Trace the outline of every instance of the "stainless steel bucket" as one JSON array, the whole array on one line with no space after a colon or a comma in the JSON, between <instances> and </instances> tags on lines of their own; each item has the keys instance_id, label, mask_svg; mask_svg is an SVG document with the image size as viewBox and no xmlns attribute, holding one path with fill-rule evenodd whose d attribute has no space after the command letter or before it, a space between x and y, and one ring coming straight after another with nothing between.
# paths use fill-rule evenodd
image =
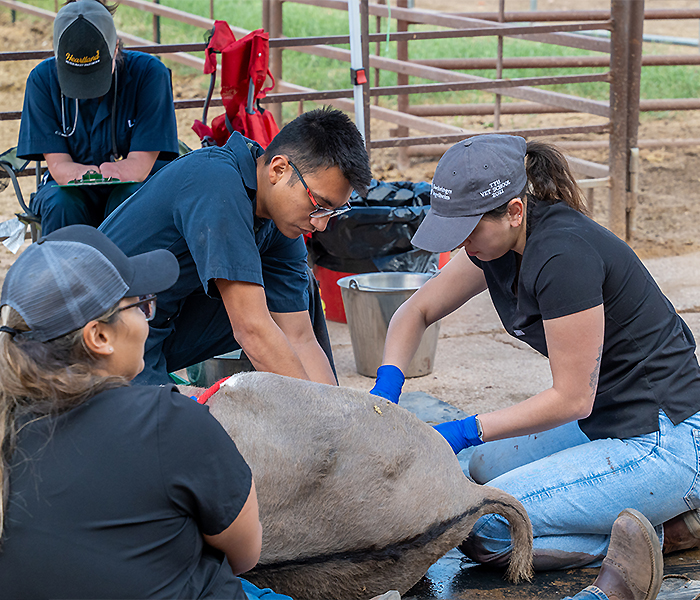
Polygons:
<instances>
[{"instance_id":1,"label":"stainless steel bucket","mask_svg":"<svg viewBox=\"0 0 700 600\"><path fill-rule=\"evenodd\" d=\"M375 377L377 369L381 364L384 344L389 323L396 310L418 289L431 278L431 274L408 272L381 272L353 275L339 279L337 283L340 287L351 338L357 372L368 377ZM429 374L433 370L440 323L436 322L427 329L419 347L405 374L406 377L417 377Z\"/></svg>"}]
</instances>

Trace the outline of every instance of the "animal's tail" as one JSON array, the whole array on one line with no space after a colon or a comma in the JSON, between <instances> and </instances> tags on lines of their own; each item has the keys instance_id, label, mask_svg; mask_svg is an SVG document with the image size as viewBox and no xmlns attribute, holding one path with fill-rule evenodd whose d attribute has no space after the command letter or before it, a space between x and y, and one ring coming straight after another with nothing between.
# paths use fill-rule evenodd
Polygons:
<instances>
[{"instance_id":1,"label":"animal's tail","mask_svg":"<svg viewBox=\"0 0 700 600\"><path fill-rule=\"evenodd\" d=\"M512 547L508 555L492 562L496 566L502 562L504 567L507 559L508 563L505 575L507 579L515 583L525 580L531 580L533 575L532 556L532 529L530 520L522 504L513 497L502 491L489 486L483 486L480 491L484 495L484 499L479 508L477 518L490 514L498 514L508 521L510 531ZM471 558L480 553L474 549L476 544L471 535L458 546L462 552ZM482 560L483 556L479 556L480 562L490 562L487 560Z\"/></svg>"}]
</instances>

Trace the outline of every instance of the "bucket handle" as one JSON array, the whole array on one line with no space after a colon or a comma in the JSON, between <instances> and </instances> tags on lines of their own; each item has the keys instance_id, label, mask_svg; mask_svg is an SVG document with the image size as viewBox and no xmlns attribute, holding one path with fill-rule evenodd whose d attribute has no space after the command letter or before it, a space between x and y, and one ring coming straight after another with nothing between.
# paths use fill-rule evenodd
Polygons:
<instances>
[{"instance_id":1,"label":"bucket handle","mask_svg":"<svg viewBox=\"0 0 700 600\"><path fill-rule=\"evenodd\" d=\"M348 283L348 287L356 291L381 292L394 292L410 290L416 290L419 289L415 287L391 288L381 288L363 285L359 284L353 277Z\"/></svg>"}]
</instances>

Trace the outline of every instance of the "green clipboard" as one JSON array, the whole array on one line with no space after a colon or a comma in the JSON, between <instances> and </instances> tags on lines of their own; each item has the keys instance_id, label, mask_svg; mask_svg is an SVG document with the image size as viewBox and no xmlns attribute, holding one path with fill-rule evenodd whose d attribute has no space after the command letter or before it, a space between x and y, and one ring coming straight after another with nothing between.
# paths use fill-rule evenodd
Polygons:
<instances>
[{"instance_id":1,"label":"green clipboard","mask_svg":"<svg viewBox=\"0 0 700 600\"><path fill-rule=\"evenodd\" d=\"M92 170L87 172L79 179L72 180L65 184L57 186L59 187L77 187L101 185L115 185L133 183L137 183L133 181L124 181L114 178L104 178L101 173Z\"/></svg>"}]
</instances>

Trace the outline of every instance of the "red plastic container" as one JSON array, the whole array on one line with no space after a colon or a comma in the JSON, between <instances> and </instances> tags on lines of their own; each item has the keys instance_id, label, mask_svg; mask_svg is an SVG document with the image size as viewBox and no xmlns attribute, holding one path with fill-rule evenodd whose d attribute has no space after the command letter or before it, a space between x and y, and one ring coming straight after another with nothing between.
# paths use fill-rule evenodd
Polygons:
<instances>
[{"instance_id":1,"label":"red plastic container","mask_svg":"<svg viewBox=\"0 0 700 600\"><path fill-rule=\"evenodd\" d=\"M338 272L327 269L317 265L313 265L313 271L315 276L318 281L326 319L334 322L347 323L342 297L341 290L337 283L340 278L356 274L357 273ZM449 252L440 253L438 267L441 268L449 262L450 256Z\"/></svg>"}]
</instances>

